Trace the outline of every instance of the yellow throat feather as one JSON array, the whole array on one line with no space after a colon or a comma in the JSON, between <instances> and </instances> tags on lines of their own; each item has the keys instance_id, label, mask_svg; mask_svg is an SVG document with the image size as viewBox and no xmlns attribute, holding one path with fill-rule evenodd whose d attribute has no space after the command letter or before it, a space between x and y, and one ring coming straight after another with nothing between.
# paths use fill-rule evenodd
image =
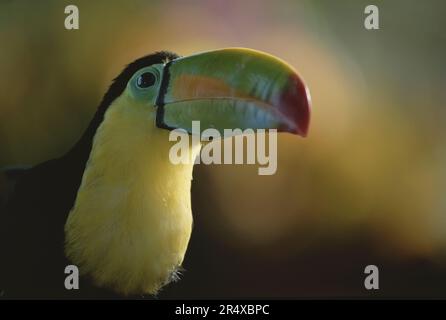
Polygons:
<instances>
[{"instance_id":1,"label":"yellow throat feather","mask_svg":"<svg viewBox=\"0 0 446 320\"><path fill-rule=\"evenodd\" d=\"M148 110L147 105L130 103L130 97L125 93L110 105L95 135L91 152L76 199L65 226L65 253L72 262L79 267L81 274L90 276L97 285L111 288L122 294L154 294L175 275L176 270L182 263L191 233L192 221L190 192L193 164L172 165L169 159L169 150L173 143L169 141L169 131L155 127L154 110ZM190 151L195 157L200 149L200 144L192 146Z\"/></svg>"}]
</instances>

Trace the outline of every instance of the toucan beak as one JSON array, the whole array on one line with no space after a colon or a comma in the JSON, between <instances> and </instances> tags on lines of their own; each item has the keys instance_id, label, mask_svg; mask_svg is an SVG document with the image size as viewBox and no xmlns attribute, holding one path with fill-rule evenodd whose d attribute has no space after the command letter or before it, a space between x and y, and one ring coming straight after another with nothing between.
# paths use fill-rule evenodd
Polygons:
<instances>
[{"instance_id":1,"label":"toucan beak","mask_svg":"<svg viewBox=\"0 0 446 320\"><path fill-rule=\"evenodd\" d=\"M170 129L181 128L189 132L192 128L192 121L200 121L200 129L215 128L223 134L225 129L276 129L280 132L286 132L306 136L308 132L310 117L310 95L308 89L292 67L283 61L268 54L248 49L238 48L230 48L201 53L173 60L166 65L164 69L162 82L157 102L157 126Z\"/></svg>"}]
</instances>

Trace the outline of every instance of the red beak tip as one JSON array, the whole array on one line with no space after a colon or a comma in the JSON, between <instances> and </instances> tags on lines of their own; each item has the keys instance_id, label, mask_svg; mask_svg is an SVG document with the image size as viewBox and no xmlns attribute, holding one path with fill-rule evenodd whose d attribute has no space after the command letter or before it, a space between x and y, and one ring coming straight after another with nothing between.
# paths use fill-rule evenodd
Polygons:
<instances>
[{"instance_id":1,"label":"red beak tip","mask_svg":"<svg viewBox=\"0 0 446 320\"><path fill-rule=\"evenodd\" d=\"M308 135L310 121L311 103L311 96L308 88L300 78L294 73L290 78L290 84L281 97L281 112L294 123L295 127L290 132L304 137Z\"/></svg>"}]
</instances>

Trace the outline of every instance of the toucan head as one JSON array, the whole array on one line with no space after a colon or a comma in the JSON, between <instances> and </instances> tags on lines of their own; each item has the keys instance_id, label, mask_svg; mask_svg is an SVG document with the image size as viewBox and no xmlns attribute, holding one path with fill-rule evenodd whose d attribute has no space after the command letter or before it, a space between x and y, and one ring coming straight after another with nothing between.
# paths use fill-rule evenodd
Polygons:
<instances>
[{"instance_id":1,"label":"toucan head","mask_svg":"<svg viewBox=\"0 0 446 320\"><path fill-rule=\"evenodd\" d=\"M309 92L293 68L284 62L267 54L247 49L232 48L212 51L185 57L166 52L160 52L139 59L127 66L111 85L86 133L77 145L82 150L88 149L88 161L85 167L75 203L66 222L66 255L85 274L89 274L99 286L110 287L120 293L154 293L174 277L183 260L192 228L192 218L190 194L193 162L175 166L164 157L172 151L169 130L181 129L192 135L192 121L200 121L200 129L217 129L223 137L227 129L274 129L303 136L307 134L310 115L310 101ZM200 142L190 147L193 155L197 155L201 146ZM78 157L79 151L75 146L70 155Z\"/></svg>"},{"instance_id":2,"label":"toucan head","mask_svg":"<svg viewBox=\"0 0 446 320\"><path fill-rule=\"evenodd\" d=\"M222 134L225 129L276 129L280 132L286 132L306 136L308 131L310 115L310 95L308 89L293 68L283 61L268 54L249 49L239 48L229 48L199 53L185 57L180 57L175 54L163 51L139 59L129 65L116 79L103 101L103 109L117 97L124 95L131 101L130 105L138 105L145 110L156 127L169 130L180 128L191 133L192 121L200 121L200 129L215 128Z\"/></svg>"}]
</instances>

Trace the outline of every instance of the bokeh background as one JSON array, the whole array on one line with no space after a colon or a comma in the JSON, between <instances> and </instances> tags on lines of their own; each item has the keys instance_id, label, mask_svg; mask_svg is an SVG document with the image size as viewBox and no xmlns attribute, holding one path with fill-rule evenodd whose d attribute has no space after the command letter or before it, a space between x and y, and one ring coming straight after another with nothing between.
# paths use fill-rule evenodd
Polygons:
<instances>
[{"instance_id":1,"label":"bokeh background","mask_svg":"<svg viewBox=\"0 0 446 320\"><path fill-rule=\"evenodd\" d=\"M194 216L194 230L184 265L186 270L181 281L170 285L160 293L159 298L265 297L289 298L308 297L446 297L446 108L446 40L445 25L446 3L442 1L346 1L228 1L13 1L1 0L0 8L0 166L37 163L62 155L74 144L88 124L110 82L126 64L143 55L164 49L187 55L195 52L231 46L249 47L271 53L291 63L307 82L312 94L313 112L309 138L302 139L286 134L279 137L277 175L257 176L257 165L195 166L192 195ZM364 290L364 267L373 263L380 268L380 291ZM380 12L380 30L369 31L364 28L364 8L369 4L378 5ZM64 7L75 3L80 11L80 30L70 31L64 29Z\"/></svg>"}]
</instances>

